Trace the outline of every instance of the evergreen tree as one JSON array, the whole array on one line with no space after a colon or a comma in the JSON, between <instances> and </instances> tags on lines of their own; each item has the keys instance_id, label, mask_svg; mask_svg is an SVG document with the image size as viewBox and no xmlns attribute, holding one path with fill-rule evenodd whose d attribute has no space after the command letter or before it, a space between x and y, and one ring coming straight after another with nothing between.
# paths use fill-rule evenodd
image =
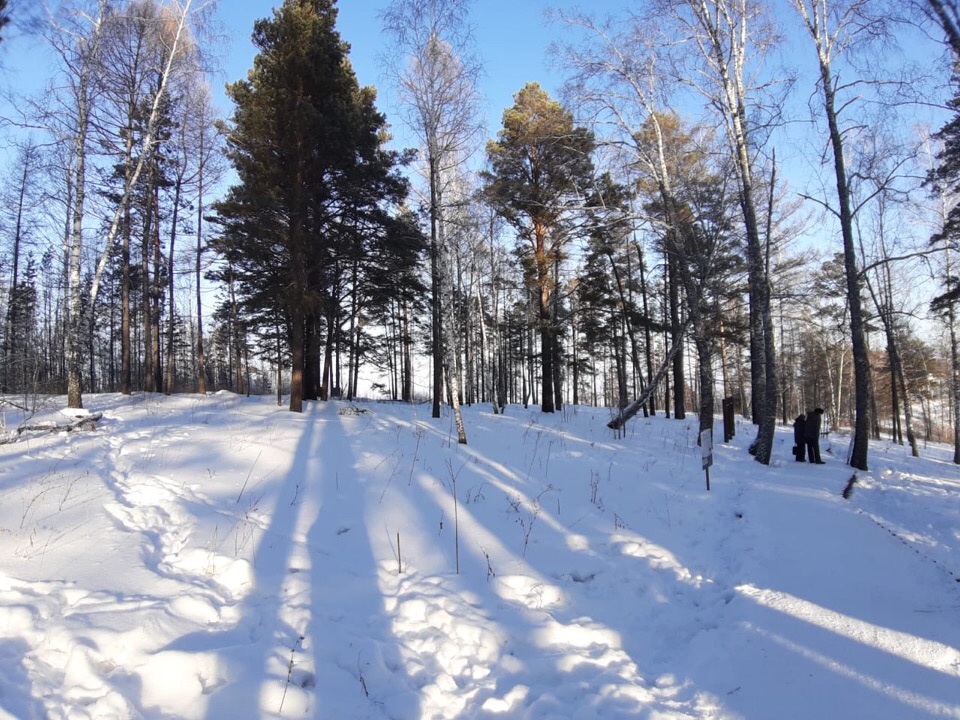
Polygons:
<instances>
[{"instance_id":1,"label":"evergreen tree","mask_svg":"<svg viewBox=\"0 0 960 720\"><path fill-rule=\"evenodd\" d=\"M522 244L528 283L536 293L541 352L542 412L553 412L555 408L555 364L559 329L554 316L557 267L562 258L562 251L570 238L571 212L583 208L583 194L591 186L593 173L592 153L595 146L593 135L587 129L575 126L572 113L550 97L537 83L529 83L514 96L515 104L503 113L503 128L499 131L497 140L488 143L486 154L491 168L485 173L487 198L500 215L512 226Z\"/></svg>"},{"instance_id":2,"label":"evergreen tree","mask_svg":"<svg viewBox=\"0 0 960 720\"><path fill-rule=\"evenodd\" d=\"M932 243L944 243L948 249L944 271L942 292L933 300L932 309L941 314L946 324L949 338L951 392L953 411L954 437L954 463L960 464L960 349L958 343L957 319L960 300L960 275L956 272L954 254L960 247L960 208L954 205L947 214L941 230L933 236ZM938 165L929 172L926 182L934 194L944 197L956 196L960 188L960 93L948 103L954 114L934 137L943 143L936 157ZM954 45L954 52L960 51L960 45ZM955 86L960 78L954 77Z\"/></svg>"},{"instance_id":3,"label":"evergreen tree","mask_svg":"<svg viewBox=\"0 0 960 720\"><path fill-rule=\"evenodd\" d=\"M28 393L36 391L36 381L39 359L36 340L38 296L36 285L36 266L32 256L26 258L26 267L17 285L11 289L8 312L16 320L9 324L8 335L5 340L6 350L4 361L3 378L9 391Z\"/></svg>"},{"instance_id":4,"label":"evergreen tree","mask_svg":"<svg viewBox=\"0 0 960 720\"><path fill-rule=\"evenodd\" d=\"M407 187L394 169L399 158L383 148L385 119L374 107L375 93L372 88L360 88L347 58L348 46L334 29L337 13L333 0L286 0L269 19L259 20L252 36L258 52L248 78L228 86L228 93L236 106L227 140L229 156L240 180L216 207L222 234L216 245L230 255L247 308L283 306L291 357L290 410L302 411L302 401L314 392L319 361L319 325L327 322L327 359L323 371L323 397L330 381L329 355L336 309L342 294L339 286L351 252L368 229L391 222L382 205L402 199Z\"/></svg>"}]
</instances>

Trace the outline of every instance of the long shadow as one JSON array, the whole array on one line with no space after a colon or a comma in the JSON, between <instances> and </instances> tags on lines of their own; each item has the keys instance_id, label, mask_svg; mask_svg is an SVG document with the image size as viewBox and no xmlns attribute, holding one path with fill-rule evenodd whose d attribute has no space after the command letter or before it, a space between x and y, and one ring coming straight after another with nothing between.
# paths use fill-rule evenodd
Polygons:
<instances>
[{"instance_id":1,"label":"long shadow","mask_svg":"<svg viewBox=\"0 0 960 720\"><path fill-rule=\"evenodd\" d=\"M824 625L812 624L793 612L786 600L783 609L753 604L732 590L737 584L768 580L757 576L758 567L749 563L724 568L723 558L698 551L695 557L683 557L691 549L688 538L673 548L668 534L660 533L659 545L673 554L681 568L700 568L708 582L689 582L641 557L644 593L655 590L669 603L683 602L686 607L678 614L666 604L663 629L676 646L654 654L642 643L652 637L646 627L658 619L654 616L638 620L590 591L591 577L582 573L564 586L570 603L558 606L551 614L560 622L571 623L586 614L604 626L619 631L624 647L645 677L667 677L674 686L675 699L682 699L694 707L702 693L712 694L716 703L751 717L788 717L787 708L796 707L793 717L802 717L804 709L833 710L833 717L857 717L858 708L874 707L877 712L894 711L897 717L931 717L958 712L960 700L955 674L917 664L863 638L842 636ZM861 622L871 615L869 598L840 593L844 607L832 610ZM803 604L815 601L820 585L803 586L803 578L792 578L787 573L788 587ZM934 624L913 617L902 623L914 636L956 637L956 632L930 633ZM543 545L567 546L562 529L546 523L538 528ZM845 700L809 700L808 694L827 687ZM536 552L527 555L532 570L548 578L552 571L536 570L545 557ZM601 572L623 570L625 561L609 561ZM883 562L884 553L899 551L890 544L872 562ZM845 561L857 562L857 553L846 548ZM771 695L771 687L779 687L785 694L782 698ZM704 658L714 657L715 667L703 666ZM634 534L643 539L645 528L634 528ZM676 625L689 617L690 628ZM832 591L829 596L835 603L839 595ZM712 578L728 583L720 587ZM807 684L807 677L821 679ZM835 712L841 705L849 712Z\"/></svg>"},{"instance_id":2,"label":"long shadow","mask_svg":"<svg viewBox=\"0 0 960 720\"><path fill-rule=\"evenodd\" d=\"M474 432L475 444L467 447L448 446L441 438L440 447L421 447L424 463L416 465L413 482L418 500L408 503L423 518L445 517L449 521L441 539L446 565L410 575L399 583L396 615L399 636L409 652L424 647L423 653L409 657L421 684L421 702L440 702L436 696L444 688L458 696L444 705L447 711L464 702L463 717L516 717L530 715L570 716L571 712L606 718L651 716L671 710L670 703L648 691L634 661L612 639L606 628L584 616L585 607L551 599L549 585L559 584L556 575L541 572L521 558L521 536L499 537L503 521L492 524L501 500L510 500L510 485L522 486L527 494L538 485L536 477L523 477L484 454L483 432ZM460 474L461 575L455 577L451 531L453 512L447 475L455 470ZM567 547L564 526L541 517L535 533L543 536L537 543L553 549ZM446 455L452 461L454 470L434 465ZM409 526L424 528L429 525L416 518L407 518ZM612 652L597 656L602 642L610 642ZM499 576L490 573L488 549ZM404 483L389 492L408 493ZM510 437L526 431L522 421ZM543 436L561 437L559 433L544 431ZM637 697L646 697L646 707L639 704ZM608 692L616 685L623 693ZM577 645L585 638L590 647ZM473 504L465 500L472 493Z\"/></svg>"},{"instance_id":3,"label":"long shadow","mask_svg":"<svg viewBox=\"0 0 960 720\"><path fill-rule=\"evenodd\" d=\"M323 429L312 481L321 487L323 502L308 534L312 577L310 603L311 617L308 629L317 675L315 717L340 718L365 716L389 697L392 705L402 701L406 716L419 717L419 701L410 691L391 624L385 610L383 594L378 582L379 568L370 543L370 534L378 529L368 527L367 505L378 490L367 475L359 470L349 431L358 426L362 429L367 419L339 416L337 403L330 402L322 409Z\"/></svg>"},{"instance_id":4,"label":"long shadow","mask_svg":"<svg viewBox=\"0 0 960 720\"><path fill-rule=\"evenodd\" d=\"M291 502L297 495L299 485L309 473L313 451L315 425L312 406L308 405L308 412L289 421L302 423L302 432L289 468L284 479L273 487L274 506L268 527L264 530L253 556L252 583L239 607L238 620L227 629L195 632L177 639L163 649L190 653L203 652L217 656L222 673L221 678L211 678L206 716L212 720L259 717L263 684L273 681L280 685L284 678L268 676L267 669L279 648L290 647L295 643L297 631L281 620L282 588L288 573L295 544L291 531L296 525L301 506Z\"/></svg>"},{"instance_id":5,"label":"long shadow","mask_svg":"<svg viewBox=\"0 0 960 720\"><path fill-rule=\"evenodd\" d=\"M46 717L47 713L42 699L33 697L30 691L31 681L23 662L30 648L22 641L17 639L0 640L0 716L5 714L10 718Z\"/></svg>"},{"instance_id":6,"label":"long shadow","mask_svg":"<svg viewBox=\"0 0 960 720\"><path fill-rule=\"evenodd\" d=\"M750 561L727 566L728 556L713 555L701 549L693 553L688 537L676 546L668 532L654 532L662 549L672 553L680 570L698 568L706 577L697 580L658 565L656 555L636 557L638 573L630 571L630 558L591 557L573 550L560 556L578 567L564 579L558 577L556 558L534 549L526 557L531 573L559 586L567 600L549 608L549 618L576 631L586 618L617 632L627 653L646 682L655 683L665 698L680 701L692 711L709 711L709 703L745 712L747 717L782 715L782 703L797 701L798 713L804 706L804 693L830 686L840 692L845 683L856 701L842 705L854 709L859 704L898 713L897 717L926 717L957 709L957 691L952 688L952 674L918 665L864 639L847 637L771 607L754 607L732 589L739 584L759 580ZM508 604L498 615L532 647L547 650L543 624L532 623L529 615ZM603 586L618 572L617 584L632 583L631 589L649 596L638 605L648 614L640 618L603 596ZM568 548L568 529L561 523L540 523L535 531L541 548ZM590 682L592 669L582 665L572 671L559 660L555 672L563 672L571 683ZM528 672L499 672L497 693L504 694ZM630 703L618 704L609 695L603 708L607 716L631 716ZM474 442L469 451L489 473L497 471ZM733 511L740 506L739 498L712 508L705 504L702 510ZM654 594L664 603L664 623L659 627ZM846 608L851 620L863 621L863 608ZM635 535L641 545L647 542L641 526L620 536ZM784 666L798 680L787 682L775 671ZM655 702L637 713L651 714L664 708ZM476 465L466 465L462 488ZM863 670L863 665L880 671L875 678ZM769 693L775 686L785 693L781 699ZM481 567L470 567L471 577L483 572ZM914 633L923 623L909 622ZM703 665L711 657L719 667ZM743 548L737 543L727 553ZM671 604L683 604L679 612Z\"/></svg>"}]
</instances>

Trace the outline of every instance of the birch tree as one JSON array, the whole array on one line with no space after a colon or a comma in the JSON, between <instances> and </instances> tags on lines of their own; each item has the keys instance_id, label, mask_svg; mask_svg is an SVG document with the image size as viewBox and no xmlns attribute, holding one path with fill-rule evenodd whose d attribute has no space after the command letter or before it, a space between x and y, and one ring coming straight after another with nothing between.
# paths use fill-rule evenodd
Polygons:
<instances>
[{"instance_id":1,"label":"birch tree","mask_svg":"<svg viewBox=\"0 0 960 720\"><path fill-rule=\"evenodd\" d=\"M868 0L842 0L834 4L826 0L790 0L800 18L816 55L823 116L826 122L836 193L835 202L823 201L824 206L837 218L841 235L853 357L855 402L854 435L850 464L860 470L868 470L868 444L870 432L870 367L862 295L862 278L858 258L854 229L855 214L862 205L854 202L845 148L849 135L843 124L841 114L855 104L862 85L860 76L846 81L838 69L839 60L859 42L884 34L882 17L872 15L872 8Z\"/></svg>"},{"instance_id":2,"label":"birch tree","mask_svg":"<svg viewBox=\"0 0 960 720\"><path fill-rule=\"evenodd\" d=\"M59 140L69 147L68 171L66 175L66 193L73 201L67 205L68 218L65 248L67 292L67 322L65 352L68 404L72 408L82 408L82 395L80 359L82 286L81 281L81 263L83 247L83 227L86 198L88 145L92 130L94 104L98 95L97 74L101 66L101 52L105 18L109 8L107 0L99 0L91 14L76 11L61 18L50 17L46 29L48 42L56 54L62 81L69 93L59 115L54 112L41 120L51 120L49 125Z\"/></svg>"},{"instance_id":3,"label":"birch tree","mask_svg":"<svg viewBox=\"0 0 960 720\"><path fill-rule=\"evenodd\" d=\"M92 143L100 125L104 87L103 78L108 66L105 55L107 32L120 11L113 0L98 0L94 3L68 5L57 15L48 15L45 27L45 36L56 57L58 82L68 93L53 93L69 100L54 108L38 107L37 121L53 134L56 140L69 146L66 196L70 196L67 241L67 303L66 360L68 406L82 408L82 387L80 345L83 332L82 313L84 286L81 280L83 262ZM122 225L127 204L145 166L156 139L160 110L172 78L178 70L181 57L191 46L188 27L194 11L191 0L166 3L159 19L165 50L162 63L158 66L152 93L142 99L145 129L140 140L139 158L125 178L116 208L104 221L106 227L100 252L88 290L87 303L91 308L95 306L101 278Z\"/></svg>"},{"instance_id":4,"label":"birch tree","mask_svg":"<svg viewBox=\"0 0 960 720\"><path fill-rule=\"evenodd\" d=\"M944 33L945 42L951 50L955 59L960 59L960 5L957 0L915 0L922 12L930 18Z\"/></svg>"},{"instance_id":5,"label":"birch tree","mask_svg":"<svg viewBox=\"0 0 960 720\"><path fill-rule=\"evenodd\" d=\"M397 68L395 80L405 121L420 141L427 185L430 232L433 381L433 417L439 418L444 376L450 386L449 394L458 429L458 442L467 443L459 407L459 382L451 362L450 331L444 332L444 309L451 306L443 301L453 281L447 248L444 243L445 182L458 174L457 169L472 153L478 143L480 128L477 83L480 67L470 51L470 30L466 20L471 0L394 0L382 17L384 28L394 41L392 66Z\"/></svg>"},{"instance_id":6,"label":"birch tree","mask_svg":"<svg viewBox=\"0 0 960 720\"><path fill-rule=\"evenodd\" d=\"M682 58L680 81L694 86L717 116L730 150L745 234L750 300L750 342L752 402L758 434L750 450L758 462L769 464L772 454L778 394L778 374L766 245L761 235L756 154L763 141L758 116L762 115L760 101L762 88L752 74L778 38L763 7L752 0L686 0L672 5L678 28L688 53Z\"/></svg>"}]
</instances>

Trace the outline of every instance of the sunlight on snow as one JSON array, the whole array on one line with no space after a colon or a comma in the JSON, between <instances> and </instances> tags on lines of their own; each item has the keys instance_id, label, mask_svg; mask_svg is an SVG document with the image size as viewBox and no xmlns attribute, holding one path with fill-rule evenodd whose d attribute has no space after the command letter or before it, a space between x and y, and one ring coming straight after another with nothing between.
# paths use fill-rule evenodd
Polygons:
<instances>
[{"instance_id":1,"label":"sunlight on snow","mask_svg":"<svg viewBox=\"0 0 960 720\"><path fill-rule=\"evenodd\" d=\"M934 669L960 678L960 651L945 644L876 625L832 611L800 598L782 592L757 588L751 585L741 585L736 588L738 592L764 606L792 616L863 644L886 652L923 667Z\"/></svg>"},{"instance_id":2,"label":"sunlight on snow","mask_svg":"<svg viewBox=\"0 0 960 720\"><path fill-rule=\"evenodd\" d=\"M806 646L801 645L778 634L769 632L757 627L751 627L756 633L826 669L858 682L878 693L934 716L960 717L960 705L948 705L896 686L888 680L884 680L839 662Z\"/></svg>"},{"instance_id":3,"label":"sunlight on snow","mask_svg":"<svg viewBox=\"0 0 960 720\"><path fill-rule=\"evenodd\" d=\"M698 587L705 581L701 575L694 575L681 563L677 559L671 551L646 539L639 539L634 535L615 534L611 537L612 542L619 545L621 554L640 559L646 560L651 568L663 570L668 569L673 572L677 580Z\"/></svg>"},{"instance_id":4,"label":"sunlight on snow","mask_svg":"<svg viewBox=\"0 0 960 720\"><path fill-rule=\"evenodd\" d=\"M789 594L748 585L740 585L736 589L741 595L769 608L881 651L885 652L925 668L933 669L960 679L960 651L945 644L876 625L844 615ZM888 680L881 680L867 673L844 664L809 647L797 643L776 633L753 626L755 632L823 667L844 676L858 681L867 687L912 707L940 716L960 717L960 705L948 705L894 685Z\"/></svg>"}]
</instances>

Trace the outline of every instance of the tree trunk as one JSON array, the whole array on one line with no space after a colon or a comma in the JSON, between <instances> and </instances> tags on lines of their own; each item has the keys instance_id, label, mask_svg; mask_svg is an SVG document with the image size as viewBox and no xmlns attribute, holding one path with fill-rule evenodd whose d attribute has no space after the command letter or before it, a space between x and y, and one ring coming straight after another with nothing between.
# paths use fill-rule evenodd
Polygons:
<instances>
[{"instance_id":1,"label":"tree trunk","mask_svg":"<svg viewBox=\"0 0 960 720\"><path fill-rule=\"evenodd\" d=\"M80 360L81 302L80 268L82 251L86 172L86 140L90 121L89 117L88 78L81 78L79 85L77 136L74 143L73 171L72 180L74 201L69 244L67 251L68 309L65 353L67 368L67 386L68 408L82 408L82 386Z\"/></svg>"},{"instance_id":2,"label":"tree trunk","mask_svg":"<svg viewBox=\"0 0 960 720\"><path fill-rule=\"evenodd\" d=\"M128 207L125 213L125 218L121 250L122 277L121 284L121 392L125 395L130 395L132 391L132 340L131 336L132 326L131 303L130 245L132 230L132 218Z\"/></svg>"},{"instance_id":3,"label":"tree trunk","mask_svg":"<svg viewBox=\"0 0 960 720\"><path fill-rule=\"evenodd\" d=\"M679 261L674 252L667 252L670 324L672 344L677 344L680 325L680 284L676 265ZM686 401L685 394L684 361L683 352L677 352L674 356L672 369L673 377L674 419L685 419L685 409ZM671 234L678 231L670 230Z\"/></svg>"},{"instance_id":4,"label":"tree trunk","mask_svg":"<svg viewBox=\"0 0 960 720\"><path fill-rule=\"evenodd\" d=\"M714 420L715 402L714 392L715 378L713 367L713 361L715 353L715 339L711 336L712 328L704 327L700 321L694 329L695 336L694 341L698 353L700 396L699 425L700 431L712 429Z\"/></svg>"},{"instance_id":5,"label":"tree trunk","mask_svg":"<svg viewBox=\"0 0 960 720\"><path fill-rule=\"evenodd\" d=\"M305 342L304 327L305 323L304 314L298 303L293 302L290 309L290 329L291 367L291 377L289 410L293 412L303 412Z\"/></svg>"},{"instance_id":6,"label":"tree trunk","mask_svg":"<svg viewBox=\"0 0 960 720\"><path fill-rule=\"evenodd\" d=\"M428 146L428 158L430 193L430 234L432 331L433 395L432 418L441 418L440 410L443 388L443 353L441 293L439 267L439 244L438 235L439 211L438 184L439 180L436 153Z\"/></svg>"},{"instance_id":7,"label":"tree trunk","mask_svg":"<svg viewBox=\"0 0 960 720\"><path fill-rule=\"evenodd\" d=\"M409 319L409 310L405 301L403 307L403 335L402 342L403 364L404 369L402 397L405 402L413 402L413 365L411 347L413 340L410 334Z\"/></svg>"},{"instance_id":8,"label":"tree trunk","mask_svg":"<svg viewBox=\"0 0 960 720\"><path fill-rule=\"evenodd\" d=\"M174 261L175 245L178 223L180 199L182 188L182 178L178 176L175 184L169 246L167 289L168 293L168 316L166 373L165 394L170 395L174 389L175 363L175 315L174 311L175 269Z\"/></svg>"},{"instance_id":9,"label":"tree trunk","mask_svg":"<svg viewBox=\"0 0 960 720\"><path fill-rule=\"evenodd\" d=\"M280 313L278 311L275 316L275 350L277 362L276 363L276 399L278 408L282 406L282 369L283 365L282 360L282 349Z\"/></svg>"},{"instance_id":10,"label":"tree trunk","mask_svg":"<svg viewBox=\"0 0 960 720\"><path fill-rule=\"evenodd\" d=\"M160 216L159 187L155 185L154 190L155 215L154 220L154 230L152 240L154 273L152 286L150 290L152 309L150 314L153 325L152 335L153 343L152 349L153 357L152 363L155 375L154 380L155 392L161 392L164 386L163 381L163 370L161 354L161 324L162 308L161 267L162 267L160 245Z\"/></svg>"},{"instance_id":11,"label":"tree trunk","mask_svg":"<svg viewBox=\"0 0 960 720\"><path fill-rule=\"evenodd\" d=\"M326 338L324 343L323 360L320 377L320 386L319 399L326 402L335 394L334 370L334 354L336 315L332 306L327 309L326 324Z\"/></svg>"},{"instance_id":12,"label":"tree trunk","mask_svg":"<svg viewBox=\"0 0 960 720\"><path fill-rule=\"evenodd\" d=\"M354 387L355 383L354 370L359 348L358 314L357 285L358 263L354 261L351 272L350 309L350 316L348 332L349 336L348 371L346 398L351 401L354 399Z\"/></svg>"},{"instance_id":13,"label":"tree trunk","mask_svg":"<svg viewBox=\"0 0 960 720\"><path fill-rule=\"evenodd\" d=\"M947 315L948 331L950 342L950 387L952 399L953 421L954 436L953 441L954 446L953 463L960 465L960 351L958 343L956 301L951 299L947 303ZM957 286L952 270L951 255L948 248L946 256L947 293Z\"/></svg>"},{"instance_id":14,"label":"tree trunk","mask_svg":"<svg viewBox=\"0 0 960 720\"><path fill-rule=\"evenodd\" d=\"M554 257L553 269L554 273L552 284L553 289L551 307L552 354L553 352L552 363L554 398L554 410L561 410L563 406L563 369L562 344L559 321L560 315L560 299L559 254Z\"/></svg>"},{"instance_id":15,"label":"tree trunk","mask_svg":"<svg viewBox=\"0 0 960 720\"><path fill-rule=\"evenodd\" d=\"M497 364L494 360L498 351L486 326L486 319L482 296L478 284L474 284L475 299L479 316L480 345L481 363L484 369L483 374L483 380L486 391L489 395L492 410L495 415L499 413L496 388L497 383L496 372ZM486 400L488 398L481 398L481 402ZM486 360L489 355L489 361Z\"/></svg>"},{"instance_id":16,"label":"tree trunk","mask_svg":"<svg viewBox=\"0 0 960 720\"><path fill-rule=\"evenodd\" d=\"M545 229L539 225L535 230L535 257L537 276L537 316L541 350L541 411L545 413L555 412L553 387L554 373L553 367L554 353L554 337L551 314L549 271L547 267L547 259L544 254L545 238Z\"/></svg>"},{"instance_id":17,"label":"tree trunk","mask_svg":"<svg viewBox=\"0 0 960 720\"><path fill-rule=\"evenodd\" d=\"M438 276L443 306L451 309L443 326L444 340L442 356L443 368L447 383L447 388L457 431L459 444L468 444L460 404L460 379L452 354L456 347L456 326L457 314L452 311L454 301L451 271L450 251L446 241L442 218L438 228L439 271Z\"/></svg>"},{"instance_id":18,"label":"tree trunk","mask_svg":"<svg viewBox=\"0 0 960 720\"><path fill-rule=\"evenodd\" d=\"M197 215L197 238L195 271L196 293L197 323L197 338L196 342L197 360L197 392L202 395L207 393L206 372L206 360L204 348L202 300L202 258L203 248L202 239L204 196L203 171L201 167L198 182ZM279 351L277 356L278 372L282 364ZM204 151L201 144L200 154L202 158ZM280 383L278 378L278 393L280 393Z\"/></svg>"},{"instance_id":19,"label":"tree trunk","mask_svg":"<svg viewBox=\"0 0 960 720\"><path fill-rule=\"evenodd\" d=\"M960 465L960 350L958 350L958 340L956 326L957 325L955 303L951 302L948 310L951 362L951 383L953 412L954 446L953 463Z\"/></svg>"},{"instance_id":20,"label":"tree trunk","mask_svg":"<svg viewBox=\"0 0 960 720\"><path fill-rule=\"evenodd\" d=\"M233 361L231 368L232 377L236 379L232 386L238 394L244 393L243 352L244 336L243 329L240 323L238 305L236 297L234 278L231 271L230 281L228 287L230 301L229 305L230 311L230 333L229 342L232 349L231 353Z\"/></svg>"},{"instance_id":21,"label":"tree trunk","mask_svg":"<svg viewBox=\"0 0 960 720\"><path fill-rule=\"evenodd\" d=\"M2 376L0 374L0 392L11 392L12 386L10 376L13 365L11 356L14 350L12 343L13 334L18 325L17 311L19 305L18 296L20 249L23 230L23 216L29 169L28 161L25 156L20 181L17 206L17 215L14 232L11 283L8 298L6 325L4 336ZM19 383L25 385L20 389L27 391L25 383Z\"/></svg>"},{"instance_id":22,"label":"tree trunk","mask_svg":"<svg viewBox=\"0 0 960 720\"><path fill-rule=\"evenodd\" d=\"M154 172L152 170L147 173L145 193L147 200L144 211L143 229L141 239L141 276L140 280L141 310L141 324L143 339L143 362L144 388L146 392L155 392L152 348L153 347L151 311L152 305L150 295L151 290L150 273L150 242L152 230L154 208L153 199Z\"/></svg>"},{"instance_id":23,"label":"tree trunk","mask_svg":"<svg viewBox=\"0 0 960 720\"><path fill-rule=\"evenodd\" d=\"M641 298L645 322L644 326L645 344L645 354L647 374L647 378L653 378L653 347L648 296L649 292L647 285L643 250L638 243L634 242L638 255ZM656 399L654 394L649 395L649 410L651 417L656 415Z\"/></svg>"},{"instance_id":24,"label":"tree trunk","mask_svg":"<svg viewBox=\"0 0 960 720\"><path fill-rule=\"evenodd\" d=\"M853 448L850 465L859 470L867 471L868 444L870 432L869 397L869 380L870 368L865 335L860 286L860 276L854 243L853 224L853 214L843 151L843 140L836 113L833 79L828 61L821 56L820 65L821 82L823 86L825 109L833 155L842 239L850 321L855 383L855 418Z\"/></svg>"}]
</instances>

